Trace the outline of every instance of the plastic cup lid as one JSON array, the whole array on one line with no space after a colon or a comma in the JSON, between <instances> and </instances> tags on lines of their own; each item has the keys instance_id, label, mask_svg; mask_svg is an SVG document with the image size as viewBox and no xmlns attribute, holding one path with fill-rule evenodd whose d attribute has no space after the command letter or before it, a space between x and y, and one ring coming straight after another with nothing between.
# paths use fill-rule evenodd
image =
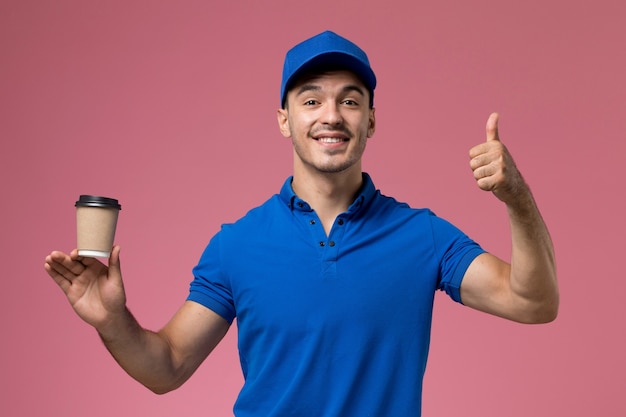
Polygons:
<instances>
[{"instance_id":1,"label":"plastic cup lid","mask_svg":"<svg viewBox=\"0 0 626 417\"><path fill-rule=\"evenodd\" d=\"M121 206L117 199L109 198L100 196L88 195L80 195L79 200L75 204L76 207L92 207L113 208L121 210Z\"/></svg>"}]
</instances>

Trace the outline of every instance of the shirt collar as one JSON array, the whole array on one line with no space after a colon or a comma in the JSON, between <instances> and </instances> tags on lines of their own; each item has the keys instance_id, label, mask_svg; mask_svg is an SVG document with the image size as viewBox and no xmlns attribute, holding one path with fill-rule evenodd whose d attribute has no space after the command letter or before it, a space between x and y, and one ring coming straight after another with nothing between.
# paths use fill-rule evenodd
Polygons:
<instances>
[{"instance_id":1,"label":"shirt collar","mask_svg":"<svg viewBox=\"0 0 626 417\"><path fill-rule=\"evenodd\" d=\"M376 193L376 189L371 178L368 173L362 172L363 183L355 199L348 209L346 213L355 213L365 206L373 199ZM292 210L305 211L312 211L312 209L308 203L297 196L293 190L292 185L293 175L287 178L282 187L279 194L280 199Z\"/></svg>"}]
</instances>

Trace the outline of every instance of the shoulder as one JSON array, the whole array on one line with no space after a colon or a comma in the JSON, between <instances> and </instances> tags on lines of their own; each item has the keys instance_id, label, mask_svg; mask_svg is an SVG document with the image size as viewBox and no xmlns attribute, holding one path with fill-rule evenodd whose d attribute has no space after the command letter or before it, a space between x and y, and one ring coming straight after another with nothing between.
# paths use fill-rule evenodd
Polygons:
<instances>
[{"instance_id":1,"label":"shoulder","mask_svg":"<svg viewBox=\"0 0 626 417\"><path fill-rule=\"evenodd\" d=\"M408 234L413 236L423 244L429 243L433 245L433 249L439 253L443 253L453 246L463 242L473 242L463 231L447 219L439 216L430 208L413 208L408 204L378 192L369 208L369 219L379 227L399 229L400 234Z\"/></svg>"},{"instance_id":2,"label":"shoulder","mask_svg":"<svg viewBox=\"0 0 626 417\"><path fill-rule=\"evenodd\" d=\"M404 221L412 220L429 222L433 218L437 218L436 214L429 208L417 208L411 207L408 203L400 201L393 197L382 194L379 190L377 190L368 208L369 213L374 215L398 218Z\"/></svg>"},{"instance_id":3,"label":"shoulder","mask_svg":"<svg viewBox=\"0 0 626 417\"><path fill-rule=\"evenodd\" d=\"M233 236L234 237L244 234L248 235L258 233L266 228L278 218L282 217L289 210L278 195L274 195L262 204L249 210L246 214L235 221L230 223L226 223L222 224L219 235Z\"/></svg>"}]
</instances>

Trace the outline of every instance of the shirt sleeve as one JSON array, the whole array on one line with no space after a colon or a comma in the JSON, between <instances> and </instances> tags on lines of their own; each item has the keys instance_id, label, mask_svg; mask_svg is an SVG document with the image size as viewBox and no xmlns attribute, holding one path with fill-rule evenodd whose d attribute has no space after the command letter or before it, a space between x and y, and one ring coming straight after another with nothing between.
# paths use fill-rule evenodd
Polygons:
<instances>
[{"instance_id":1,"label":"shirt sleeve","mask_svg":"<svg viewBox=\"0 0 626 417\"><path fill-rule=\"evenodd\" d=\"M431 219L433 230L435 248L439 261L439 277L437 289L445 291L454 301L462 303L460 295L460 289L463 278L468 267L477 256L486 252L483 248L455 226L443 219L433 216Z\"/></svg>"},{"instance_id":2,"label":"shirt sleeve","mask_svg":"<svg viewBox=\"0 0 626 417\"><path fill-rule=\"evenodd\" d=\"M213 237L204 251L198 263L193 269L193 274L194 278L190 285L190 290L187 300L196 302L210 309L231 323L236 316L230 281L227 273L224 269L220 243L220 232Z\"/></svg>"}]
</instances>

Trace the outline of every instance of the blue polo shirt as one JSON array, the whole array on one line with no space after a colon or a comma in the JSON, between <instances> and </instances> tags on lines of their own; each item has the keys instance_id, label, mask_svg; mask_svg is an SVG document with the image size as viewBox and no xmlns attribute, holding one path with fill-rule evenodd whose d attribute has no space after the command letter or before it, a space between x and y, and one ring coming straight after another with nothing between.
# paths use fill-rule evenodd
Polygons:
<instances>
[{"instance_id":1,"label":"blue polo shirt","mask_svg":"<svg viewBox=\"0 0 626 417\"><path fill-rule=\"evenodd\" d=\"M311 417L420 416L422 384L429 347L432 311L435 290L443 290L460 303L459 288L466 269L475 257L484 251L457 228L426 209L414 209L380 193L366 173L364 183L359 194L348 210L337 217L328 237L315 211L293 192L289 177L279 193L235 223L226 225L212 238L195 269L188 299L206 306L230 322L237 318L239 353L245 381L234 408L236 417L286 416Z\"/></svg>"}]
</instances>

